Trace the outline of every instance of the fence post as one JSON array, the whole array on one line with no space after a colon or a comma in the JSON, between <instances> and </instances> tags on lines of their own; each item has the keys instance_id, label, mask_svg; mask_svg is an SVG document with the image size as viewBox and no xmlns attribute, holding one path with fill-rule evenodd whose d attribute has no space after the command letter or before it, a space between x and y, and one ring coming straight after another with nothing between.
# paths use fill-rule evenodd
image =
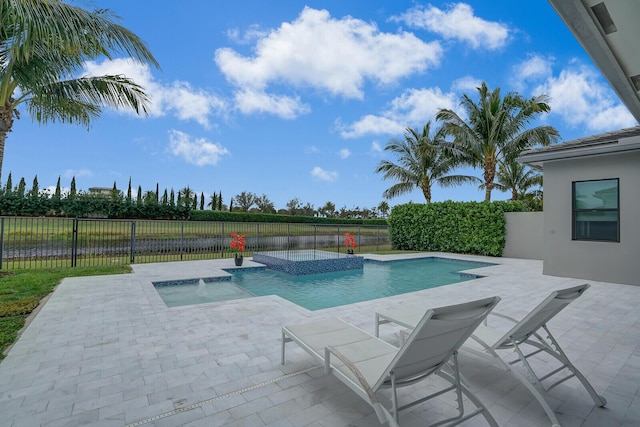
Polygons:
<instances>
[{"instance_id":1,"label":"fence post","mask_svg":"<svg viewBox=\"0 0 640 427\"><path fill-rule=\"evenodd\" d=\"M3 263L3 252L4 232L4 226L5 218L3 217L0 222L0 269L2 269Z\"/></svg>"},{"instance_id":2,"label":"fence post","mask_svg":"<svg viewBox=\"0 0 640 427\"><path fill-rule=\"evenodd\" d=\"M316 250L317 248L317 224L314 224L314 244L313 249Z\"/></svg>"},{"instance_id":3,"label":"fence post","mask_svg":"<svg viewBox=\"0 0 640 427\"><path fill-rule=\"evenodd\" d=\"M71 263L71 267L76 267L77 265L77 259L78 243L77 245L78 239L78 226L79 222L78 217L75 217L73 221L72 238L72 246Z\"/></svg>"},{"instance_id":4,"label":"fence post","mask_svg":"<svg viewBox=\"0 0 640 427\"><path fill-rule=\"evenodd\" d=\"M181 222L181 226L180 245L180 260L183 260L184 233L184 222Z\"/></svg>"},{"instance_id":5,"label":"fence post","mask_svg":"<svg viewBox=\"0 0 640 427\"><path fill-rule=\"evenodd\" d=\"M131 226L131 231L130 252L130 262L132 265L135 261L135 241L136 225L136 221L132 219Z\"/></svg>"}]
</instances>

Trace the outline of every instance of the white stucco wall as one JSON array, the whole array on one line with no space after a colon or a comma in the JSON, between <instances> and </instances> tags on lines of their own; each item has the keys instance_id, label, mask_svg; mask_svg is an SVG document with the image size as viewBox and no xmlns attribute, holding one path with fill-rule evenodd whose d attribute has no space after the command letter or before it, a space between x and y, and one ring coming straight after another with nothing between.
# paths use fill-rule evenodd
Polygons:
<instances>
[{"instance_id":1,"label":"white stucco wall","mask_svg":"<svg viewBox=\"0 0 640 427\"><path fill-rule=\"evenodd\" d=\"M506 257L528 259L543 260L543 212L509 212L505 213L506 225L506 236L505 247L502 256Z\"/></svg>"},{"instance_id":2,"label":"white stucco wall","mask_svg":"<svg viewBox=\"0 0 640 427\"><path fill-rule=\"evenodd\" d=\"M544 162L544 234L543 238L544 256L544 274L626 284L640 285L640 153L613 154L597 157ZM620 242L572 241L572 181L607 179L619 178L620 204Z\"/></svg>"}]
</instances>

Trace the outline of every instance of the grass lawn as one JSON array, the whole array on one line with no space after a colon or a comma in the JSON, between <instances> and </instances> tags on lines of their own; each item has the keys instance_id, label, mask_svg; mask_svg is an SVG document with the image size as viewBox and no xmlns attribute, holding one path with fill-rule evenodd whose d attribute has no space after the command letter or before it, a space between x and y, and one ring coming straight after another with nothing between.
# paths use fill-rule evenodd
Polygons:
<instances>
[{"instance_id":1,"label":"grass lawn","mask_svg":"<svg viewBox=\"0 0 640 427\"><path fill-rule=\"evenodd\" d=\"M4 359L4 353L7 348L14 343L28 316L38 305L42 299L51 293L55 287L64 277L92 276L99 275L129 273L133 270L127 264L117 266L107 266L49 269L30 269L0 272L0 360Z\"/></svg>"}]
</instances>

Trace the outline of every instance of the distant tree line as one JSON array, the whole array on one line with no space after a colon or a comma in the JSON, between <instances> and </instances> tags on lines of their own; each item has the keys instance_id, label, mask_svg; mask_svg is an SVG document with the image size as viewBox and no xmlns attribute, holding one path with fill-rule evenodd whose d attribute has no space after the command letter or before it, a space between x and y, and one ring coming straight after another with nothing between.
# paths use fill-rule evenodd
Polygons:
<instances>
[{"instance_id":1,"label":"distant tree line","mask_svg":"<svg viewBox=\"0 0 640 427\"><path fill-rule=\"evenodd\" d=\"M276 210L274 205L266 195L258 196L253 193L244 191L230 200L229 205L224 204L222 191L214 191L206 198L203 192L197 193L188 186L181 189L176 193L172 187L161 192L157 183L155 190L143 191L139 185L135 196L130 178L126 192L119 190L115 181L111 188L91 188L87 191L77 190L75 177L72 178L69 190L62 191L60 177L53 192L41 189L36 175L29 190L23 177L15 186L10 172L5 186L0 188L0 215L7 215L125 218L170 219L189 219L191 211L202 210L241 212L321 217L326 218L363 219L387 218L391 207L384 200L375 208L345 207L337 209L332 201L317 209L310 203L303 204L297 197L288 202L285 209Z\"/></svg>"},{"instance_id":2,"label":"distant tree line","mask_svg":"<svg viewBox=\"0 0 640 427\"><path fill-rule=\"evenodd\" d=\"M32 187L27 190L25 179L21 178L17 185L13 185L11 173L9 173L6 184L0 191L0 215L18 215L80 217L131 218L166 219L188 219L191 211L198 203L198 196L194 194L186 195L178 191L177 198L173 189L169 192L165 189L161 196L157 185L155 191L142 192L142 188L138 186L136 199L132 197L131 179L126 194L118 190L115 182L111 190L101 188L86 192L77 190L75 177L73 177L68 191L62 191L59 177L53 194L39 188L37 176L33 179Z\"/></svg>"},{"instance_id":3,"label":"distant tree line","mask_svg":"<svg viewBox=\"0 0 640 427\"><path fill-rule=\"evenodd\" d=\"M244 191L234 197L231 201L229 210L236 212L263 213L274 214L272 213L305 216L311 216L327 218L362 219L387 218L390 211L390 207L386 201L382 201L378 206L369 208L356 206L352 208L343 207L336 209L335 203L328 201L322 207L316 208L311 202L304 203L296 197L287 202L286 208L276 210L273 203L269 199L267 195L258 196L253 193Z\"/></svg>"}]
</instances>

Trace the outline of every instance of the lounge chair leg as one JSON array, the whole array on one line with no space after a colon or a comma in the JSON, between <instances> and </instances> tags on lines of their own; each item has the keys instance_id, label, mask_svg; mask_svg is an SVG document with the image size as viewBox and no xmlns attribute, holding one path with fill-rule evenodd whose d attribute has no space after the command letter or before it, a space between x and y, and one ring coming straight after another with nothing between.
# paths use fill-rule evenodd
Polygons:
<instances>
[{"instance_id":1,"label":"lounge chair leg","mask_svg":"<svg viewBox=\"0 0 640 427\"><path fill-rule=\"evenodd\" d=\"M395 376L393 372L391 372L390 375L391 379L392 397L392 412L396 423L399 423L399 412L398 407L397 396L395 380Z\"/></svg>"},{"instance_id":2,"label":"lounge chair leg","mask_svg":"<svg viewBox=\"0 0 640 427\"><path fill-rule=\"evenodd\" d=\"M546 325L542 325L547 334L549 339L553 345L558 354L548 353L555 357L569 369L579 380L588 392L596 405L600 407L606 406L606 399L597 393L590 383L586 378L571 362L548 329Z\"/></svg>"},{"instance_id":3,"label":"lounge chair leg","mask_svg":"<svg viewBox=\"0 0 640 427\"><path fill-rule=\"evenodd\" d=\"M281 354L281 364L284 365L285 363L285 335L284 331L282 331Z\"/></svg>"},{"instance_id":4,"label":"lounge chair leg","mask_svg":"<svg viewBox=\"0 0 640 427\"><path fill-rule=\"evenodd\" d=\"M512 372L519 380L521 384L523 384L536 399L543 409L552 423L552 427L560 427L561 425L556 415L556 414L542 394L544 391L538 388L523 374L517 369L513 368L505 362L500 357L496 357L503 365L507 370Z\"/></svg>"}]
</instances>

